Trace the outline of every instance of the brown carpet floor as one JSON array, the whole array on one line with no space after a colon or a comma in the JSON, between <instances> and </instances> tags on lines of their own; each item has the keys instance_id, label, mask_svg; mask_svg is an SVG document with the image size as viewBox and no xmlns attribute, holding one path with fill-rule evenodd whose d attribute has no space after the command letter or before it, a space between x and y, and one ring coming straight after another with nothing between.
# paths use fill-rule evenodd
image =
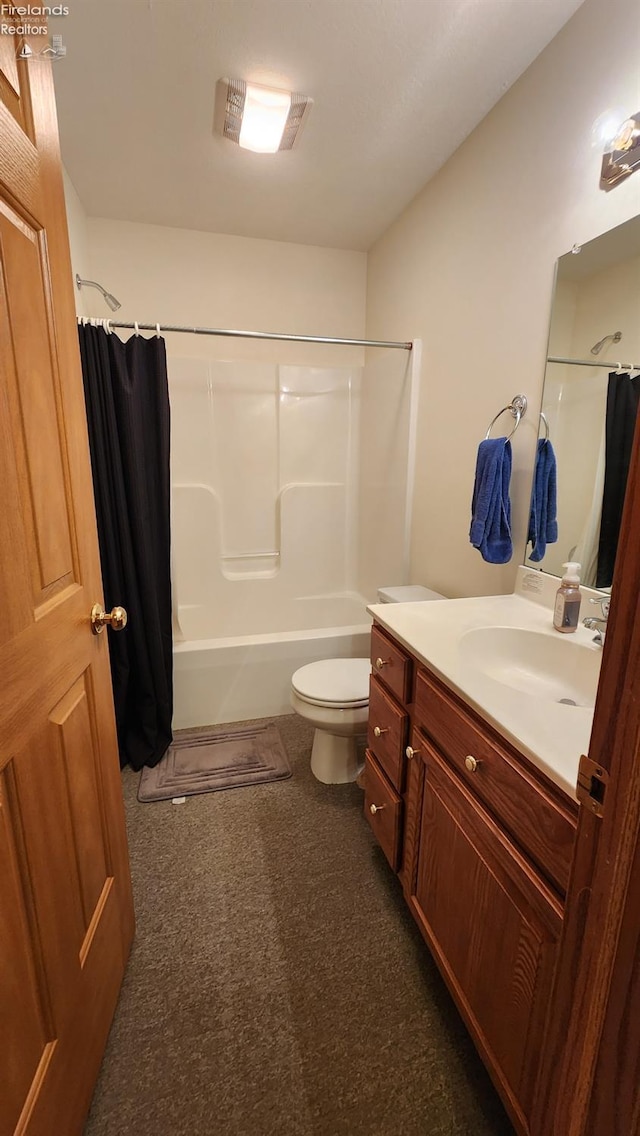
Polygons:
<instances>
[{"instance_id":1,"label":"brown carpet floor","mask_svg":"<svg viewBox=\"0 0 640 1136\"><path fill-rule=\"evenodd\" d=\"M404 903L397 881L374 842L362 814L362 794L356 786L322 786L308 770L312 731L295 715L276 719L294 773L289 781L187 798L185 805L137 803L138 774L123 772L138 931L84 1136L513 1136L503 1110Z\"/></svg>"}]
</instances>

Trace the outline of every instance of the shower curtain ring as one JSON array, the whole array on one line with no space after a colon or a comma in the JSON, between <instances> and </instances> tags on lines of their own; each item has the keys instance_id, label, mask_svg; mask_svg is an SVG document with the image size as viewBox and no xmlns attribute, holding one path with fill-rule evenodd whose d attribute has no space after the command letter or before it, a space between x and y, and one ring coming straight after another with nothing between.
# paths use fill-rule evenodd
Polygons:
<instances>
[{"instance_id":1,"label":"shower curtain ring","mask_svg":"<svg viewBox=\"0 0 640 1136\"><path fill-rule=\"evenodd\" d=\"M161 338L160 327L159 323L156 323L156 336L157 338Z\"/></svg>"},{"instance_id":2,"label":"shower curtain ring","mask_svg":"<svg viewBox=\"0 0 640 1136\"><path fill-rule=\"evenodd\" d=\"M134 321L135 336L139 338L139 328L138 321Z\"/></svg>"}]
</instances>

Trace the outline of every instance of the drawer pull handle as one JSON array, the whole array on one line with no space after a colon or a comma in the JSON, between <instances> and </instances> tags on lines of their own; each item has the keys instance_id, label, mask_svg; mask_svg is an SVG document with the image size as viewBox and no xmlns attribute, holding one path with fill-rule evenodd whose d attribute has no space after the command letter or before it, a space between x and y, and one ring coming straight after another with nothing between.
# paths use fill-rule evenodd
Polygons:
<instances>
[{"instance_id":1,"label":"drawer pull handle","mask_svg":"<svg viewBox=\"0 0 640 1136\"><path fill-rule=\"evenodd\" d=\"M473 773L477 770L479 763L476 758L471 755L467 755L464 760L465 766L468 771Z\"/></svg>"},{"instance_id":2,"label":"drawer pull handle","mask_svg":"<svg viewBox=\"0 0 640 1136\"><path fill-rule=\"evenodd\" d=\"M378 670L380 670L391 661L389 660L383 660L380 656L375 661L375 665Z\"/></svg>"},{"instance_id":3,"label":"drawer pull handle","mask_svg":"<svg viewBox=\"0 0 640 1136\"><path fill-rule=\"evenodd\" d=\"M379 726L375 726L373 730L374 736L378 739L383 733L389 732L389 728L380 728Z\"/></svg>"},{"instance_id":4,"label":"drawer pull handle","mask_svg":"<svg viewBox=\"0 0 640 1136\"><path fill-rule=\"evenodd\" d=\"M407 746L405 751L406 757L410 760L421 752L419 749L414 749L411 745Z\"/></svg>"},{"instance_id":5,"label":"drawer pull handle","mask_svg":"<svg viewBox=\"0 0 640 1136\"><path fill-rule=\"evenodd\" d=\"M372 803L369 807L371 815L375 815L386 807L386 805L377 805Z\"/></svg>"}]
</instances>

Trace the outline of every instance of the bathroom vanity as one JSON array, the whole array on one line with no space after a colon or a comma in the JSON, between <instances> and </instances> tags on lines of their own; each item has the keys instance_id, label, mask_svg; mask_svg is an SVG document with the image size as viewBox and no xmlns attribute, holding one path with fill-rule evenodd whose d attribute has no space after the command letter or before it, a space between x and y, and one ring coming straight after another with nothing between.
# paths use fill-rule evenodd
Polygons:
<instances>
[{"instance_id":1,"label":"bathroom vanity","mask_svg":"<svg viewBox=\"0 0 640 1136\"><path fill-rule=\"evenodd\" d=\"M586 753L591 720L589 689L595 694L600 655L587 634L574 645L549 633L550 611L515 596L372 608L370 709L365 774L365 815L392 869L398 874L407 903L456 1002L518 1133L528 1135L544 1045L546 1023L579 811L575 788L581 753ZM571 676L532 694L525 686L538 678L523 677L516 660L507 660L507 682L498 682L492 674L490 645L476 671L468 661L483 621L486 629L503 633L499 641L509 643L509 625L529 653L540 647L545 659L562 650L560 662ZM558 701L568 680L575 698ZM504 626L487 627L491 619Z\"/></svg>"}]
</instances>

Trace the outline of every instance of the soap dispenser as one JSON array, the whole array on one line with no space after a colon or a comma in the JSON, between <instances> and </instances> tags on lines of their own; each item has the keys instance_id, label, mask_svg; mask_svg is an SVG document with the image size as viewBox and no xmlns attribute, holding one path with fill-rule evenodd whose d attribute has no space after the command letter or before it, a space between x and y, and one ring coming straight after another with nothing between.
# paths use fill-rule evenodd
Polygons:
<instances>
[{"instance_id":1,"label":"soap dispenser","mask_svg":"<svg viewBox=\"0 0 640 1136\"><path fill-rule=\"evenodd\" d=\"M578 562L568 562L562 565L565 570L560 587L556 594L553 619L553 625L555 629L563 633L572 633L576 631L578 623L581 602L580 583L579 573L581 566Z\"/></svg>"}]
</instances>

